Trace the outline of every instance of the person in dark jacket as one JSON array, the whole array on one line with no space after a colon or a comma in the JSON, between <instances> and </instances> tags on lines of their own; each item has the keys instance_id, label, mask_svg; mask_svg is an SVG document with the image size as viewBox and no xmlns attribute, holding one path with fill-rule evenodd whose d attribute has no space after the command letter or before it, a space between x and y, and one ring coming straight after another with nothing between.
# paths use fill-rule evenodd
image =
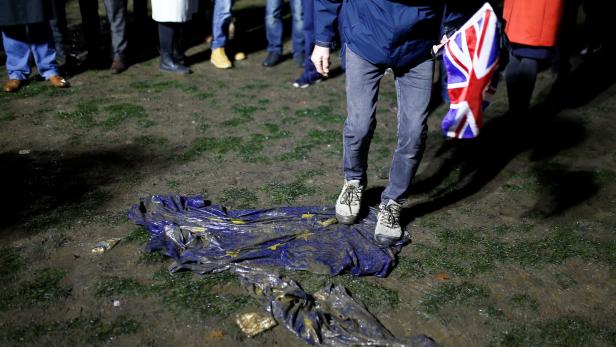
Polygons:
<instances>
[{"instance_id":1,"label":"person in dark jacket","mask_svg":"<svg viewBox=\"0 0 616 347\"><path fill-rule=\"evenodd\" d=\"M434 61L431 56L430 49L438 40L444 9L445 1L415 0L411 1L375 0L353 1L315 0L315 47L311 58L318 72L326 76L329 72L329 57L338 16L340 16L342 39L346 46L346 88L348 113L343 132L343 163L345 182L336 204L336 215L340 223L354 223L359 213L362 193L367 181L367 155L376 124L376 101L378 97L379 84L387 69L391 68L394 74L398 100L398 143L394 153L389 176L389 182L381 196L380 210L374 236L375 241L387 247L401 238L402 230L399 222L401 206L408 197L410 185L423 154L427 132L428 106L431 94ZM453 12L445 15L445 23L457 20L460 16Z\"/></svg>"},{"instance_id":2,"label":"person in dark jacket","mask_svg":"<svg viewBox=\"0 0 616 347\"><path fill-rule=\"evenodd\" d=\"M54 3L50 0L0 0L0 29L2 33L4 49L7 57L6 65L9 81L4 84L3 91L8 92L15 92L26 82L31 72L29 64L29 58L32 53L39 73L55 87L67 87L68 83L59 73L53 40L49 24L49 20L54 18Z\"/></svg>"}]
</instances>

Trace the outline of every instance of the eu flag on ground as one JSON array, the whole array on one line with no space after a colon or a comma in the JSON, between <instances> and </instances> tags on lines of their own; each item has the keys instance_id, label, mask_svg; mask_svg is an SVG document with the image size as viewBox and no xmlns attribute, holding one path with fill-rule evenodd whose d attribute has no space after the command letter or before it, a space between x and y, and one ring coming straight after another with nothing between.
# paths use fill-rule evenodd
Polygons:
<instances>
[{"instance_id":1,"label":"eu flag on ground","mask_svg":"<svg viewBox=\"0 0 616 347\"><path fill-rule=\"evenodd\" d=\"M482 123L483 110L488 106L490 96L494 94L497 79L492 78L498 66L500 45L501 38L497 18L491 6L487 3L460 28L452 35L444 46L445 53L443 60L447 75L448 85L448 92L451 102L450 108L442 122L442 130L447 137L454 138L474 138L478 136Z\"/></svg>"}]
</instances>

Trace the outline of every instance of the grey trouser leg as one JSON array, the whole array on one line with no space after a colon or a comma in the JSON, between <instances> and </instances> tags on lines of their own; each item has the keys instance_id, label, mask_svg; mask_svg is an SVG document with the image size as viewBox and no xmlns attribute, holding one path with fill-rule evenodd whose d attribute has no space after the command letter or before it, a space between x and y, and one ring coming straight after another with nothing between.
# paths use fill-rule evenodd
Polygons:
<instances>
[{"instance_id":1,"label":"grey trouser leg","mask_svg":"<svg viewBox=\"0 0 616 347\"><path fill-rule=\"evenodd\" d=\"M126 26L126 22L127 0L104 0L107 16L110 24L110 28L112 44L112 49L113 59L123 58L127 47Z\"/></svg>"},{"instance_id":2,"label":"grey trouser leg","mask_svg":"<svg viewBox=\"0 0 616 347\"><path fill-rule=\"evenodd\" d=\"M402 71L394 71L395 76L398 104L398 139L391 166L388 184L381 197L382 202L393 200L401 204L406 200L412 179L416 172L424 151L427 127L428 106L431 94L434 60L427 60L408 70ZM371 139L376 125L376 102L378 97L379 85L385 71L384 67L376 66L365 60L346 47L346 85L348 114L343 131L343 163L345 178L349 180L357 179L366 182L367 157Z\"/></svg>"}]
</instances>

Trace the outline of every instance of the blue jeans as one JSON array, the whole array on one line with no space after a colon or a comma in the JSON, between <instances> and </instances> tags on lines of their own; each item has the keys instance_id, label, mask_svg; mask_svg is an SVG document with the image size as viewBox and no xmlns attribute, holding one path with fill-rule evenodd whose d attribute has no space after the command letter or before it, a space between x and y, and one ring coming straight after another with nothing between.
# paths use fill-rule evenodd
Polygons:
<instances>
[{"instance_id":1,"label":"blue jeans","mask_svg":"<svg viewBox=\"0 0 616 347\"><path fill-rule=\"evenodd\" d=\"M284 0L266 0L266 9L265 19L266 35L268 43L267 51L282 54L282 37L283 33L282 10ZM289 0L292 14L292 46L293 56L304 53L303 19L301 0Z\"/></svg>"},{"instance_id":2,"label":"blue jeans","mask_svg":"<svg viewBox=\"0 0 616 347\"><path fill-rule=\"evenodd\" d=\"M305 53L304 70L304 74L309 75L315 79L319 77L315 67L310 58L315 45L314 24L314 0L302 0L303 18L304 51Z\"/></svg>"},{"instance_id":3,"label":"blue jeans","mask_svg":"<svg viewBox=\"0 0 616 347\"><path fill-rule=\"evenodd\" d=\"M404 70L394 70L398 111L397 146L394 153L389 176L389 182L381 197L381 201L387 203L390 199L402 204L407 199L411 182L416 172L424 151L427 134L427 124L428 108L431 92L434 60L427 60L414 67ZM376 106L380 83L387 67L374 65L351 51L347 45L346 50L346 88L348 113L343 132L343 159L344 175L347 180L359 180L366 184L367 159L370 143L376 127Z\"/></svg>"},{"instance_id":4,"label":"blue jeans","mask_svg":"<svg viewBox=\"0 0 616 347\"><path fill-rule=\"evenodd\" d=\"M31 69L28 63L31 52L32 53L40 75L47 79L58 74L58 67L56 61L56 54L49 22L42 22L33 24L2 27L2 32L4 49L7 57L6 64L9 79L26 80L31 73Z\"/></svg>"},{"instance_id":5,"label":"blue jeans","mask_svg":"<svg viewBox=\"0 0 616 347\"><path fill-rule=\"evenodd\" d=\"M212 39L211 48L214 49L222 47L225 47L228 36L228 30L231 19L231 14L232 0L215 0L214 5L212 24Z\"/></svg>"}]
</instances>

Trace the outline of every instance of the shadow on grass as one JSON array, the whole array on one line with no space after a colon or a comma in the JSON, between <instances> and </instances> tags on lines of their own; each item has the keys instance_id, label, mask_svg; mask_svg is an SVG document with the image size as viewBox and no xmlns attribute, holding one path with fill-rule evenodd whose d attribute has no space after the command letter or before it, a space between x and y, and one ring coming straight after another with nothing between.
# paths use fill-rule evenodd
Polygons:
<instances>
[{"instance_id":1,"label":"shadow on grass","mask_svg":"<svg viewBox=\"0 0 616 347\"><path fill-rule=\"evenodd\" d=\"M53 151L39 151L24 155L13 152L0 153L0 161L5 169L0 171L0 188L3 193L3 198L0 202L0 208L3 216L0 220L0 235L10 232L8 226L30 223L36 225L45 222L59 222L66 223L73 219L97 209L113 198L111 193L100 188L106 184L134 176L146 166L150 167L165 164L152 160L151 156L141 156L143 149L138 146L119 147L112 151L106 151L72 154L65 154Z\"/></svg>"},{"instance_id":2,"label":"shadow on grass","mask_svg":"<svg viewBox=\"0 0 616 347\"><path fill-rule=\"evenodd\" d=\"M422 216L458 202L483 190L516 157L527 151L531 152L531 163L527 174L537 178L537 192L541 196L536 200L542 204L541 215L546 216L558 214L590 198L601 189L592 172L572 170L569 166L548 164L550 160L563 150L577 146L585 140L587 135L582 122L563 119L553 119L553 114L541 109L536 109L527 117L518 117L508 114L487 123L482 130L482 136L475 140L460 142L448 141L442 142L435 155L443 159L433 161L434 167L428 167L423 174L424 179L419 179L412 188L415 194L430 193L430 198L411 207L414 216Z\"/></svg>"},{"instance_id":3,"label":"shadow on grass","mask_svg":"<svg viewBox=\"0 0 616 347\"><path fill-rule=\"evenodd\" d=\"M536 178L538 198L533 210L537 209L540 216L545 217L559 214L593 196L602 188L596 172L576 170L562 164L550 164L550 160L563 150L580 145L587 137L583 120L569 120L556 117L559 111L566 108L575 108L587 105L616 82L616 72L605 68L616 54L611 46L603 52L586 59L570 72L559 75L545 101L523 116L508 113L485 124L478 139L466 141L455 140L442 142L433 155L437 158L412 187L412 194L431 194L428 200L411 206L412 217L408 211L402 216L407 220L433 212L460 201L481 191L516 157L527 151L531 152L529 174Z\"/></svg>"}]
</instances>

